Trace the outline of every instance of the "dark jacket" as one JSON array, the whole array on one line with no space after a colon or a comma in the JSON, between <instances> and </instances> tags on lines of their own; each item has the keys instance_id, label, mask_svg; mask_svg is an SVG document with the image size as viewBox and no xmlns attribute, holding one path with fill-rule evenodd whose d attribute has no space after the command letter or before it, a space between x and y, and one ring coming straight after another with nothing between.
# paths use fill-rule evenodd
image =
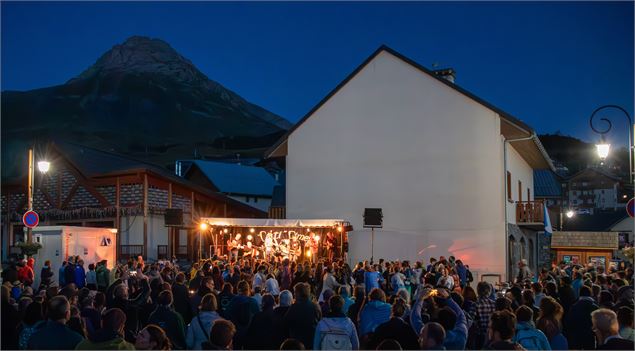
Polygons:
<instances>
[{"instance_id":1,"label":"dark jacket","mask_svg":"<svg viewBox=\"0 0 635 351\"><path fill-rule=\"evenodd\" d=\"M168 307L162 305L158 305L155 311L150 316L149 321L148 319L149 324L155 324L162 328L166 333L172 344L173 349L184 350L186 345L185 340L185 324L182 317L179 313Z\"/></svg>"},{"instance_id":2,"label":"dark jacket","mask_svg":"<svg viewBox=\"0 0 635 351\"><path fill-rule=\"evenodd\" d=\"M570 349L584 349L586 350L595 349L595 337L592 328L591 312L599 308L598 306L591 297L580 297L580 299L572 306L566 315L563 323L564 333L567 338Z\"/></svg>"},{"instance_id":3,"label":"dark jacket","mask_svg":"<svg viewBox=\"0 0 635 351\"><path fill-rule=\"evenodd\" d=\"M40 276L41 280L40 284L43 285L47 286L51 284L52 282L53 273L50 267L42 267Z\"/></svg>"},{"instance_id":4,"label":"dark jacket","mask_svg":"<svg viewBox=\"0 0 635 351\"><path fill-rule=\"evenodd\" d=\"M609 340L609 341L602 345L597 348L599 350L634 350L635 348L633 341L621 338L613 338Z\"/></svg>"},{"instance_id":5,"label":"dark jacket","mask_svg":"<svg viewBox=\"0 0 635 351\"><path fill-rule=\"evenodd\" d=\"M259 310L257 303L254 299L243 295L236 295L231 301L226 311L228 319L230 319L235 326L237 331L234 337L234 343L233 347L236 349L242 348L245 340L247 329L253 317Z\"/></svg>"},{"instance_id":6,"label":"dark jacket","mask_svg":"<svg viewBox=\"0 0 635 351\"><path fill-rule=\"evenodd\" d=\"M183 284L176 283L172 286L173 302L173 306L176 311L182 316L186 325L191 321L192 317L192 307L190 303L188 288Z\"/></svg>"},{"instance_id":7,"label":"dark jacket","mask_svg":"<svg viewBox=\"0 0 635 351\"><path fill-rule=\"evenodd\" d=\"M75 268L76 268L75 264L71 264L69 263L64 269L64 281L65 285L67 285L71 283L75 283Z\"/></svg>"},{"instance_id":8,"label":"dark jacket","mask_svg":"<svg viewBox=\"0 0 635 351\"><path fill-rule=\"evenodd\" d=\"M558 292L558 301L562 306L564 310L565 316L571 307L576 301L575 293L571 285L567 284L559 287Z\"/></svg>"},{"instance_id":9,"label":"dark jacket","mask_svg":"<svg viewBox=\"0 0 635 351\"><path fill-rule=\"evenodd\" d=\"M320 309L316 304L309 300L304 301L296 301L288 310L283 320L284 327L287 333L288 337L296 339L302 342L308 350L312 346L316 327L321 317L321 313Z\"/></svg>"},{"instance_id":10,"label":"dark jacket","mask_svg":"<svg viewBox=\"0 0 635 351\"><path fill-rule=\"evenodd\" d=\"M396 339L404 350L414 350L419 349L418 338L414 331L402 318L393 317L388 321L378 326L369 341L365 348L373 350L383 341L387 339Z\"/></svg>"},{"instance_id":11,"label":"dark jacket","mask_svg":"<svg viewBox=\"0 0 635 351\"><path fill-rule=\"evenodd\" d=\"M135 350L134 345L125 341L123 337L116 332L111 330L101 329L89 340L85 340L81 342L76 346L76 350Z\"/></svg>"},{"instance_id":12,"label":"dark jacket","mask_svg":"<svg viewBox=\"0 0 635 351\"><path fill-rule=\"evenodd\" d=\"M1 338L0 336L1 343L1 347L3 350L10 349L18 349L18 326L20 322L20 316L18 312L13 305L8 302L2 301L1 310Z\"/></svg>"},{"instance_id":13,"label":"dark jacket","mask_svg":"<svg viewBox=\"0 0 635 351\"><path fill-rule=\"evenodd\" d=\"M134 299L122 299L116 298L113 296L116 286L120 285L122 280L118 279L106 290L106 305L109 308L118 308L125 312L127 317L125 325L125 336L127 341L132 342L134 341L138 331L140 330L139 315L139 311L146 303L150 290L147 280L141 280L141 292Z\"/></svg>"},{"instance_id":14,"label":"dark jacket","mask_svg":"<svg viewBox=\"0 0 635 351\"><path fill-rule=\"evenodd\" d=\"M40 350L44 349L49 350L73 350L84 338L80 335L67 327L65 325L55 321L47 321L44 327L32 335L28 342L27 348L33 350Z\"/></svg>"},{"instance_id":15,"label":"dark jacket","mask_svg":"<svg viewBox=\"0 0 635 351\"><path fill-rule=\"evenodd\" d=\"M506 341L500 341L498 342L490 343L486 349L489 350L525 350L520 344L512 342Z\"/></svg>"},{"instance_id":16,"label":"dark jacket","mask_svg":"<svg viewBox=\"0 0 635 351\"><path fill-rule=\"evenodd\" d=\"M275 344L279 341L276 335L276 331L272 322L274 318L274 312L272 308L268 310L262 311L255 314L247 330L244 347L249 350L275 350L279 349L280 344Z\"/></svg>"}]
</instances>

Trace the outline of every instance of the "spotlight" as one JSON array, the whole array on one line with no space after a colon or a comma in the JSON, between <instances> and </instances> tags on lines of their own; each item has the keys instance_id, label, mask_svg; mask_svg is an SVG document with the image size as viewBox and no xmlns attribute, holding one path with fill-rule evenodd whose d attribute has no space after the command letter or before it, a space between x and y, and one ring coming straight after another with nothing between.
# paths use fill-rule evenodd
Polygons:
<instances>
[{"instance_id":1,"label":"spotlight","mask_svg":"<svg viewBox=\"0 0 635 351\"><path fill-rule=\"evenodd\" d=\"M250 228L250 231L249 229L250 233L254 233L255 231L255 229L254 228Z\"/></svg>"},{"instance_id":2,"label":"spotlight","mask_svg":"<svg viewBox=\"0 0 635 351\"><path fill-rule=\"evenodd\" d=\"M208 227L207 223L201 223L200 225L200 229L203 230L207 230L208 228Z\"/></svg>"},{"instance_id":3,"label":"spotlight","mask_svg":"<svg viewBox=\"0 0 635 351\"><path fill-rule=\"evenodd\" d=\"M228 233L229 231L226 227L223 231L224 233Z\"/></svg>"}]
</instances>

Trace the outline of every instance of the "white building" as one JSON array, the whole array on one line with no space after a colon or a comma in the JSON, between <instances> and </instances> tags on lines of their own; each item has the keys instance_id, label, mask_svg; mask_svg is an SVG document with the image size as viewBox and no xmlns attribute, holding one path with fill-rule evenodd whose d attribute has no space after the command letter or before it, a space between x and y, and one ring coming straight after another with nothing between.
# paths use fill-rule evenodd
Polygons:
<instances>
[{"instance_id":1,"label":"white building","mask_svg":"<svg viewBox=\"0 0 635 351\"><path fill-rule=\"evenodd\" d=\"M523 211L517 211L516 202L533 200L533 169L554 168L532 129L524 123L387 47L380 47L287 133L267 154L271 158L284 157L286 164L286 218L342 218L351 222L354 228L349 234L351 263L370 258L425 260L442 255L453 255L468 264L474 272L499 274L506 279L506 258L508 248L513 256L508 267L518 258L525 257L535 264L537 240L536 230L542 227L542 208L526 202ZM383 208L383 228L375 231L374 248L371 252L371 230L363 228L363 208ZM522 229L517 225L517 215L524 224ZM505 139L525 139L508 144Z\"/></svg>"}]
</instances>

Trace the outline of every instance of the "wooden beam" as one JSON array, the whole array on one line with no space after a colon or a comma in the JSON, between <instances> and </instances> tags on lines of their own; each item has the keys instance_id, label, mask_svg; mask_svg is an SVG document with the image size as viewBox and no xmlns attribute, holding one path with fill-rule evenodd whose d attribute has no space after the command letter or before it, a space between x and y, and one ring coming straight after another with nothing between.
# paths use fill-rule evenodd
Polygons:
<instances>
[{"instance_id":1,"label":"wooden beam","mask_svg":"<svg viewBox=\"0 0 635 351\"><path fill-rule=\"evenodd\" d=\"M143 197L143 217L144 221L143 232L143 256L146 261L148 259L147 254L148 250L147 246L148 240L147 241L148 223L148 179L147 174L144 174Z\"/></svg>"},{"instance_id":2,"label":"wooden beam","mask_svg":"<svg viewBox=\"0 0 635 351\"><path fill-rule=\"evenodd\" d=\"M70 190L68 195L60 207L60 209L64 209L71 201L73 197L77 191L80 185L79 182L75 182L75 183L71 189Z\"/></svg>"}]
</instances>

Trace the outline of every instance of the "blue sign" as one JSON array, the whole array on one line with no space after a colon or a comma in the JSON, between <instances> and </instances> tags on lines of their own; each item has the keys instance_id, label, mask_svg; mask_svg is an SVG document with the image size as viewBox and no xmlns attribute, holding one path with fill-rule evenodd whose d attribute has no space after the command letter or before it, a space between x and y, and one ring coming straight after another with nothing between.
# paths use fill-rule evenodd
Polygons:
<instances>
[{"instance_id":1,"label":"blue sign","mask_svg":"<svg viewBox=\"0 0 635 351\"><path fill-rule=\"evenodd\" d=\"M34 211L30 210L25 213L23 217L23 223L26 227L31 228L35 228L39 223L39 218L38 214Z\"/></svg>"}]
</instances>

